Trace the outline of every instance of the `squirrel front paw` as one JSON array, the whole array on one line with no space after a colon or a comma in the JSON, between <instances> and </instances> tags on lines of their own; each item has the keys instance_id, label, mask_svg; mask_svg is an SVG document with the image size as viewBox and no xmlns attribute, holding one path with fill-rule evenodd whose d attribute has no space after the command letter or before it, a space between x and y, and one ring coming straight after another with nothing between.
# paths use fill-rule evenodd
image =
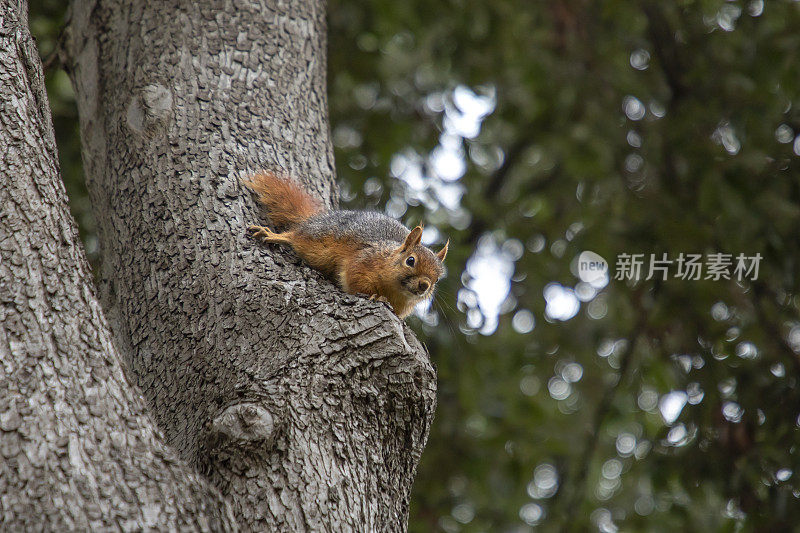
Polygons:
<instances>
[{"instance_id":1,"label":"squirrel front paw","mask_svg":"<svg viewBox=\"0 0 800 533\"><path fill-rule=\"evenodd\" d=\"M247 233L252 237L266 243L273 243L292 244L291 236L291 232L287 233L276 233L266 227L256 225L252 225L247 228Z\"/></svg>"},{"instance_id":2,"label":"squirrel front paw","mask_svg":"<svg viewBox=\"0 0 800 533\"><path fill-rule=\"evenodd\" d=\"M262 226L255 225L251 225L246 228L246 233L253 238L260 239L264 239L268 237L272 233L269 229Z\"/></svg>"}]
</instances>

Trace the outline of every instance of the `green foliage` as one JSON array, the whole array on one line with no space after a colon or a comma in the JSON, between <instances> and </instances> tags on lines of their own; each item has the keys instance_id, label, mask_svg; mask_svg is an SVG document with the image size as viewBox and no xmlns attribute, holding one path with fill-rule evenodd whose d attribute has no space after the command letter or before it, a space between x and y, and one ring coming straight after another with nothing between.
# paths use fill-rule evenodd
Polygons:
<instances>
[{"instance_id":1,"label":"green foliage","mask_svg":"<svg viewBox=\"0 0 800 533\"><path fill-rule=\"evenodd\" d=\"M639 2L571 0L557 2L450 0L442 1L332 0L330 4L329 102L343 202L354 206L380 208L439 229L426 235L432 242L451 238L448 271L432 313L413 319L439 371L439 406L413 493L411 531L581 531L716 531L787 530L799 521L800 327L798 285L800 189L797 172L800 149L800 94L796 69L800 39L800 4L786 0ZM630 283L614 280L596 292L578 281L574 260L585 249L601 254L613 267L620 254L740 253L763 256L758 281L656 279ZM49 84L65 178L84 236L94 232L80 186L74 104L63 74L51 69ZM31 21L45 56L56 43L61 14L55 3L33 9ZM548 315L544 289L554 283L583 297L578 313L563 321ZM476 136L455 124L474 102L492 102ZM493 289L500 300L496 328L493 310L482 303ZM663 418L671 399L682 405L673 422ZM436 162L441 153L458 156L446 166ZM487 271L498 279L480 288Z\"/></svg>"},{"instance_id":2,"label":"green foliage","mask_svg":"<svg viewBox=\"0 0 800 533\"><path fill-rule=\"evenodd\" d=\"M39 0L31 3L29 13L29 23L31 31L37 42L45 67L46 83L58 148L61 172L70 202L71 211L77 222L90 262L95 266L98 260L95 222L88 193L85 186L81 157L80 137L76 103L70 79L61 66L56 56L66 15L67 3L57 0Z\"/></svg>"},{"instance_id":3,"label":"green foliage","mask_svg":"<svg viewBox=\"0 0 800 533\"><path fill-rule=\"evenodd\" d=\"M415 487L411 530L484 531L526 530L531 523L543 530L694 530L785 529L800 519L796 475L798 468L798 357L797 238L800 192L797 179L798 83L795 68L800 37L796 2L553 2L501 1L398 2L337 0L331 4L330 102L340 177L371 206L399 200L409 201L410 219L427 219L451 239L450 275L440 291L438 317L420 325L439 371L439 408ZM584 250L594 250L613 264L618 254L742 253L763 255L758 282L667 279L629 284L613 280L566 322L547 318L543 289L552 282L575 288L574 259ZM453 106L452 91L459 85L496 93L496 110L483 121L480 136L461 141L467 164L458 214L435 203L437 175L430 162ZM475 308L467 262L487 234L503 249L523 246L496 330L486 336L469 317ZM428 189L423 192L392 175L392 155L412 152L421 162ZM671 391L687 391L689 401L672 424L665 423L657 402ZM528 314L531 310L537 324L529 333L518 332ZM444 98L448 112L429 104Z\"/></svg>"}]
</instances>

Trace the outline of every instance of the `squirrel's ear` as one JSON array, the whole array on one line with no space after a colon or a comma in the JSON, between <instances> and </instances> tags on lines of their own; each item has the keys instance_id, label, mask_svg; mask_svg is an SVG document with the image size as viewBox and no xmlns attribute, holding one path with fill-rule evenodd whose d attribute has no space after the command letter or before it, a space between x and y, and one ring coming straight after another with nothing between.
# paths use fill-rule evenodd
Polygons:
<instances>
[{"instance_id":1,"label":"squirrel's ear","mask_svg":"<svg viewBox=\"0 0 800 533\"><path fill-rule=\"evenodd\" d=\"M412 230L406 238L404 243L401 248L404 251L408 249L418 245L420 243L423 231L422 226L417 226Z\"/></svg>"},{"instance_id":2,"label":"squirrel's ear","mask_svg":"<svg viewBox=\"0 0 800 533\"><path fill-rule=\"evenodd\" d=\"M448 251L449 243L449 239L448 239L443 248L438 252L436 254L440 261L444 261Z\"/></svg>"}]
</instances>

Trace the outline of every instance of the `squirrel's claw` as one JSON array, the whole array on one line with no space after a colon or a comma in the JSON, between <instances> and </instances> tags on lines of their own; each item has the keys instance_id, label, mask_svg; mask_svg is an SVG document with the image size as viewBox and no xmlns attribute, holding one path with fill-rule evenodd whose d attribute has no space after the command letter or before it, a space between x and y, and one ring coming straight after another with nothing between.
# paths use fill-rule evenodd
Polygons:
<instances>
[{"instance_id":1,"label":"squirrel's claw","mask_svg":"<svg viewBox=\"0 0 800 533\"><path fill-rule=\"evenodd\" d=\"M252 225L247 228L247 232L254 238L261 240L264 243L276 243L294 245L291 236L291 232L281 233L276 233L266 227L254 225Z\"/></svg>"},{"instance_id":2,"label":"squirrel's claw","mask_svg":"<svg viewBox=\"0 0 800 533\"><path fill-rule=\"evenodd\" d=\"M262 240L270 236L271 232L269 229L262 226L254 225L249 225L246 231L251 237Z\"/></svg>"},{"instance_id":3,"label":"squirrel's claw","mask_svg":"<svg viewBox=\"0 0 800 533\"><path fill-rule=\"evenodd\" d=\"M369 296L369 300L379 302L386 303L388 304L389 302L387 298L381 295L377 294L373 294Z\"/></svg>"}]
</instances>

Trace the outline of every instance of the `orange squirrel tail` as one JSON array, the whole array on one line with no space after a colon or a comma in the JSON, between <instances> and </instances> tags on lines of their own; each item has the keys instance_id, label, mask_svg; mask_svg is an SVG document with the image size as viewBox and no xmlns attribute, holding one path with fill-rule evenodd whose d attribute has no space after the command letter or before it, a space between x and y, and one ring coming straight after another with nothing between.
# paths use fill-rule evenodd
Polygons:
<instances>
[{"instance_id":1,"label":"orange squirrel tail","mask_svg":"<svg viewBox=\"0 0 800 533\"><path fill-rule=\"evenodd\" d=\"M258 201L267 208L271 222L277 226L289 227L294 226L323 211L319 202L295 182L290 179L281 178L268 170L255 175L248 180L243 181L243 184L253 190L258 196Z\"/></svg>"}]
</instances>

